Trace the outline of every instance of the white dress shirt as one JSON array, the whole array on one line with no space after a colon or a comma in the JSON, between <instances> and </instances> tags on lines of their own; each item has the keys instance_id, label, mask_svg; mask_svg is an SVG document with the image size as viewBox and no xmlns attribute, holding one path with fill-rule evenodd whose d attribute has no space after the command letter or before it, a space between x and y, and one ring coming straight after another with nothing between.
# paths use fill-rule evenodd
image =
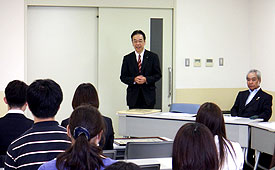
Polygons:
<instances>
[{"instance_id":1,"label":"white dress shirt","mask_svg":"<svg viewBox=\"0 0 275 170\"><path fill-rule=\"evenodd\" d=\"M260 87L258 87L258 88L253 90L253 91L249 89L250 94L249 95L246 101L246 105L245 103L246 106L253 98L257 93L259 91Z\"/></svg>"},{"instance_id":2,"label":"white dress shirt","mask_svg":"<svg viewBox=\"0 0 275 170\"><path fill-rule=\"evenodd\" d=\"M244 154L242 149L239 143L231 141L232 146L232 148L226 140L226 143L229 147L229 149L228 148L224 148L227 149L224 151L225 155L225 159L223 164L221 168L220 166L220 170L239 170L243 169L244 159ZM216 137L214 137L218 153L219 156L219 140L217 135L214 136ZM230 154L231 152L232 154L232 155ZM234 147L234 152L233 150ZM235 155L234 153L235 150Z\"/></svg>"}]
</instances>

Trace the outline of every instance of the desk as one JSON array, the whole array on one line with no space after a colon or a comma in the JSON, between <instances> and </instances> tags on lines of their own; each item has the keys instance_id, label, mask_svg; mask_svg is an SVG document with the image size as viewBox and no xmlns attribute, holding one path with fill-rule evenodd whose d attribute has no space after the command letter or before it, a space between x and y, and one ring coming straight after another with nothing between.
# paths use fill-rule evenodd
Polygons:
<instances>
[{"instance_id":1,"label":"desk","mask_svg":"<svg viewBox=\"0 0 275 170\"><path fill-rule=\"evenodd\" d=\"M160 170L172 170L172 157L167 157L169 158L157 158L141 159L128 159L124 161L128 162L132 162L138 165L156 164L160 164Z\"/></svg>"},{"instance_id":2,"label":"desk","mask_svg":"<svg viewBox=\"0 0 275 170\"><path fill-rule=\"evenodd\" d=\"M146 137L147 136L164 136L169 138L173 140L178 130L182 125L186 123L195 122L195 118L193 115L184 113L174 113L160 112L158 113L146 114L142 115L124 114L118 114L119 118L119 135L124 136ZM258 122L262 120L252 120L248 118L234 117L224 116L226 127L227 136L229 140L239 142L241 146L247 148L249 145L250 129L248 124L254 122Z\"/></svg>"},{"instance_id":3,"label":"desk","mask_svg":"<svg viewBox=\"0 0 275 170\"><path fill-rule=\"evenodd\" d=\"M261 152L264 152L268 154L273 155L274 154L275 140L275 122L262 122L258 123L252 123L248 124L251 126L251 148L256 150L256 162L254 168L255 169L257 168L260 155Z\"/></svg>"}]
</instances>

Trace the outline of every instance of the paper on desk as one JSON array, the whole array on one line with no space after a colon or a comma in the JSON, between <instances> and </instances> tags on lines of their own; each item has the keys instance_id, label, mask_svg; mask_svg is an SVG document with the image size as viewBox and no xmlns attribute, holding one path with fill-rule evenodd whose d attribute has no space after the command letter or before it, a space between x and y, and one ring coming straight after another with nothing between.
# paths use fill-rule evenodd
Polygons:
<instances>
[{"instance_id":1,"label":"paper on desk","mask_svg":"<svg viewBox=\"0 0 275 170\"><path fill-rule=\"evenodd\" d=\"M193 117L197 114L183 113L176 113L168 112L164 112L159 115L163 116L176 117Z\"/></svg>"},{"instance_id":2,"label":"paper on desk","mask_svg":"<svg viewBox=\"0 0 275 170\"><path fill-rule=\"evenodd\" d=\"M275 131L275 122L262 122L257 124L259 124L259 125L267 128L274 129Z\"/></svg>"},{"instance_id":3,"label":"paper on desk","mask_svg":"<svg viewBox=\"0 0 275 170\"><path fill-rule=\"evenodd\" d=\"M162 110L156 109L131 109L127 110L124 110L116 112L119 114L140 114L138 115L142 114L140 115L144 114L148 114L160 112Z\"/></svg>"}]
</instances>

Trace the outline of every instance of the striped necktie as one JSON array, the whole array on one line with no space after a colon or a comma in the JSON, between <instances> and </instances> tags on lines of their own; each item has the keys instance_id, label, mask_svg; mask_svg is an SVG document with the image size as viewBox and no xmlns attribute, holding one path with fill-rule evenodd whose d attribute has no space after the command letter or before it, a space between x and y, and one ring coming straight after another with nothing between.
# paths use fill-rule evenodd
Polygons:
<instances>
[{"instance_id":1,"label":"striped necktie","mask_svg":"<svg viewBox=\"0 0 275 170\"><path fill-rule=\"evenodd\" d=\"M138 61L138 67L140 73L141 71L141 56L139 54Z\"/></svg>"}]
</instances>

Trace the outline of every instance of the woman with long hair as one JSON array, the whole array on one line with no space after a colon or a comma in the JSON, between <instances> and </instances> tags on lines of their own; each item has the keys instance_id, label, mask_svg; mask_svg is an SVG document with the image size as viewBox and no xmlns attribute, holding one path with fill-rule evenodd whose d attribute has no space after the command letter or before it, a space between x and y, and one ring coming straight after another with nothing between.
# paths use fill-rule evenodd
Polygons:
<instances>
[{"instance_id":1,"label":"woman with long hair","mask_svg":"<svg viewBox=\"0 0 275 170\"><path fill-rule=\"evenodd\" d=\"M221 109L216 104L209 102L205 102L199 109L196 118L196 122L202 123L208 127L212 133L213 134L217 149L219 157L219 166L221 170L229 170L231 169L238 170L243 168L244 159L244 155L240 145L239 143L230 141L227 138L226 134L224 118Z\"/></svg>"},{"instance_id":2,"label":"woman with long hair","mask_svg":"<svg viewBox=\"0 0 275 170\"><path fill-rule=\"evenodd\" d=\"M84 105L76 108L72 113L69 120L69 124L67 127L67 134L71 139L72 143L71 147L67 149L64 153L59 154L56 159L48 162L40 166L39 170L102 170L116 161L109 158L104 157L102 153L102 149L98 145L104 132L104 121L99 111L94 107L90 105Z\"/></svg>"},{"instance_id":3,"label":"woman with long hair","mask_svg":"<svg viewBox=\"0 0 275 170\"><path fill-rule=\"evenodd\" d=\"M174 140L173 146L172 157L172 169L175 170L218 170L219 166L218 161L218 157L216 148L213 136L209 130L205 125L198 123L187 123L182 126L178 131Z\"/></svg>"},{"instance_id":4,"label":"woman with long hair","mask_svg":"<svg viewBox=\"0 0 275 170\"><path fill-rule=\"evenodd\" d=\"M77 88L74 94L72 102L72 108L74 109L81 105L85 105L89 104L97 108L98 110L99 106L99 101L98 94L95 87L90 83L81 83ZM101 146L103 150L112 150L113 148L114 136L114 132L112 124L112 120L109 117L103 116L104 121L106 129L105 134L104 132L103 138L100 142L100 146ZM62 121L61 125L66 128L67 124L68 126L69 118Z\"/></svg>"}]
</instances>

